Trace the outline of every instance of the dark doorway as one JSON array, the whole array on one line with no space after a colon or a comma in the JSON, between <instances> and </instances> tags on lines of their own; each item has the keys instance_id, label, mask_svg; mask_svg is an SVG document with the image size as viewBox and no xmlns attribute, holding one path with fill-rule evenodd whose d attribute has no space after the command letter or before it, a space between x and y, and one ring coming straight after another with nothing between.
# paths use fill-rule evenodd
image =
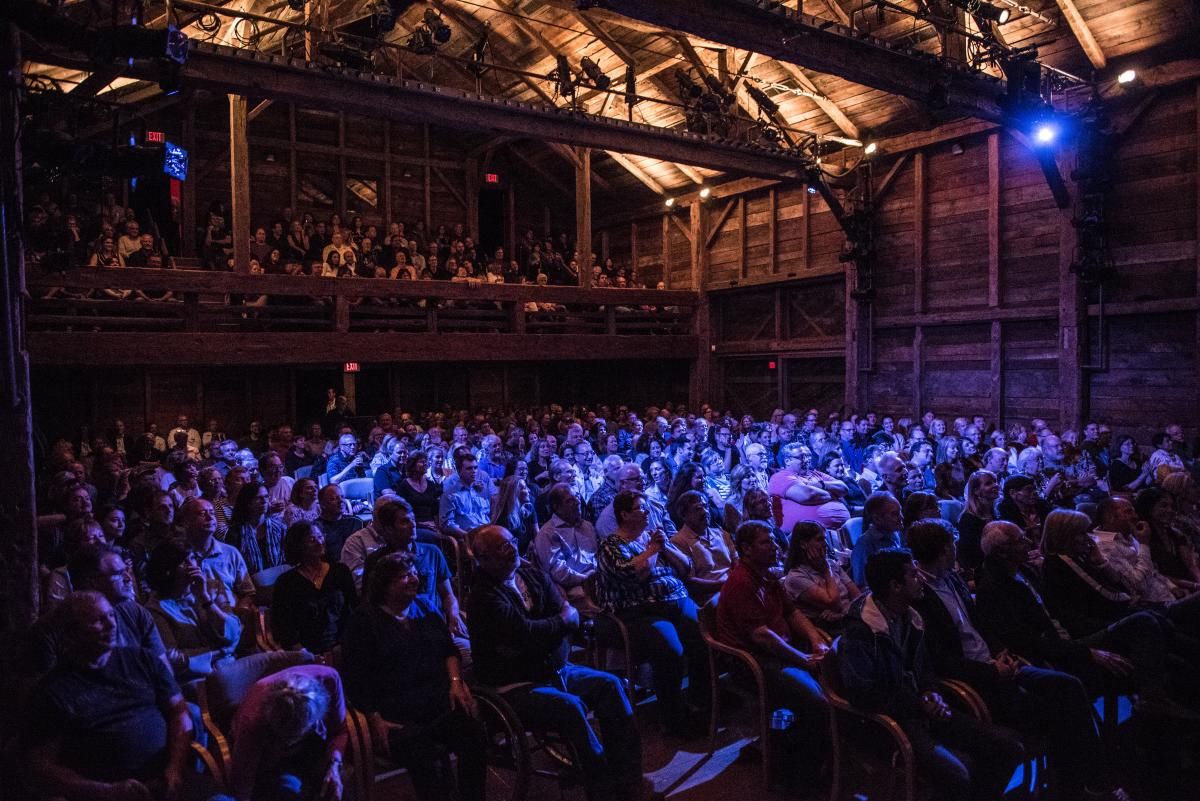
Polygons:
<instances>
[{"instance_id":1,"label":"dark doorway","mask_svg":"<svg viewBox=\"0 0 1200 801\"><path fill-rule=\"evenodd\" d=\"M295 423L306 429L309 423L321 421L324 417L327 389L333 388L338 395L343 393L342 375L340 369L334 368L316 369L296 369L295 380L296 391L295 406L298 419Z\"/></svg>"},{"instance_id":2,"label":"dark doorway","mask_svg":"<svg viewBox=\"0 0 1200 801\"><path fill-rule=\"evenodd\" d=\"M489 262L497 247L503 247L505 243L505 212L504 193L501 189L482 189L479 198L479 243L478 255L481 263L478 267Z\"/></svg>"}]
</instances>

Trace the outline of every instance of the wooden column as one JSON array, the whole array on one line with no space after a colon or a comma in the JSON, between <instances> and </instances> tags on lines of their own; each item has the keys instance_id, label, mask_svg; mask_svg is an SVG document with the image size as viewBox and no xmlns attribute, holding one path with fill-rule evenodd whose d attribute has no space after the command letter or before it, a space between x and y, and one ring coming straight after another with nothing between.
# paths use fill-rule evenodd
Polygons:
<instances>
[{"instance_id":1,"label":"wooden column","mask_svg":"<svg viewBox=\"0 0 1200 801\"><path fill-rule=\"evenodd\" d=\"M508 261L516 259L517 232L516 225L516 209L515 184L510 180L506 189L505 199L506 203L506 252Z\"/></svg>"},{"instance_id":2,"label":"wooden column","mask_svg":"<svg viewBox=\"0 0 1200 801\"><path fill-rule=\"evenodd\" d=\"M347 175L345 152L345 112L338 111L338 157L337 161L338 171L337 185L335 194L336 212L344 217L343 224L348 226L349 220L345 213L347 209L347 195L346 191Z\"/></svg>"},{"instance_id":3,"label":"wooden column","mask_svg":"<svg viewBox=\"0 0 1200 801\"><path fill-rule=\"evenodd\" d=\"M988 135L988 299L989 308L997 308L1000 304L1000 194L1001 174L1000 151L1000 133L994 132Z\"/></svg>"},{"instance_id":4,"label":"wooden column","mask_svg":"<svg viewBox=\"0 0 1200 801\"><path fill-rule=\"evenodd\" d=\"M1060 231L1058 268L1059 290L1059 335L1058 339L1059 359L1059 430L1079 429L1080 423L1087 415L1085 378L1083 370L1087 321L1083 290L1076 274L1071 269L1078 242L1078 231L1072 223L1073 209L1067 208L1059 212ZM1065 152L1059 156L1059 166L1063 176L1069 176L1074 166L1074 152Z\"/></svg>"},{"instance_id":5,"label":"wooden column","mask_svg":"<svg viewBox=\"0 0 1200 801\"><path fill-rule=\"evenodd\" d=\"M467 230L478 247L479 243L479 162L477 158L467 158L464 164L465 170L465 190L467 210Z\"/></svg>"},{"instance_id":6,"label":"wooden column","mask_svg":"<svg viewBox=\"0 0 1200 801\"><path fill-rule=\"evenodd\" d=\"M844 270L845 288L845 334L844 367L844 404L846 414L853 413L859 406L859 378L860 374L859 363L861 326L860 318L861 304L853 296L856 286L856 278L854 266L848 264Z\"/></svg>"},{"instance_id":7,"label":"wooden column","mask_svg":"<svg viewBox=\"0 0 1200 801\"><path fill-rule=\"evenodd\" d=\"M695 330L698 350L696 359L692 367L689 384L689 408L698 409L701 404L710 400L712 388L712 327L711 312L707 290L707 222L704 204L697 200L690 207L691 261L691 283L698 296L698 303L695 312Z\"/></svg>"},{"instance_id":8,"label":"wooden column","mask_svg":"<svg viewBox=\"0 0 1200 801\"><path fill-rule=\"evenodd\" d=\"M1 323L0 328L0 395L4 396L0 411L0 469L5 477L0 483L0 633L11 636L27 630L38 614L39 592L36 510L29 359L25 346L24 298L25 292L24 254L19 229L24 219L22 189L21 111L19 98L23 96L21 42L17 26L9 24L0 29L1 41L8 42L0 51L0 133L0 206L5 214L0 217L4 267L0 280Z\"/></svg>"},{"instance_id":9,"label":"wooden column","mask_svg":"<svg viewBox=\"0 0 1200 801\"><path fill-rule=\"evenodd\" d=\"M738 246L739 268L739 278L743 278L747 277L747 207L746 198L743 196L738 198L739 210L739 231Z\"/></svg>"},{"instance_id":10,"label":"wooden column","mask_svg":"<svg viewBox=\"0 0 1200 801\"><path fill-rule=\"evenodd\" d=\"M591 149L584 146L573 149L576 155L575 176L575 215L576 219L575 244L579 257L579 285L585 287L590 286L591 278L591 270L590 255L592 251L592 235L591 224L592 220L591 193Z\"/></svg>"},{"instance_id":11,"label":"wooden column","mask_svg":"<svg viewBox=\"0 0 1200 801\"><path fill-rule=\"evenodd\" d=\"M296 148L297 138L296 109L295 104L288 104L289 130L289 206L296 214L298 199L298 185L299 179L298 175L297 152Z\"/></svg>"},{"instance_id":12,"label":"wooden column","mask_svg":"<svg viewBox=\"0 0 1200 801\"><path fill-rule=\"evenodd\" d=\"M196 175L194 170L181 185L180 213L180 254L186 257L195 257L197 219L196 196ZM183 147L194 157L196 151L194 94L189 92L182 130Z\"/></svg>"},{"instance_id":13,"label":"wooden column","mask_svg":"<svg viewBox=\"0 0 1200 801\"><path fill-rule=\"evenodd\" d=\"M773 187L768 190L768 273L773 275L778 271L777 256L777 190Z\"/></svg>"},{"instance_id":14,"label":"wooden column","mask_svg":"<svg viewBox=\"0 0 1200 801\"><path fill-rule=\"evenodd\" d=\"M632 271L637 272L639 259L638 228L638 222L632 222L630 228L630 263Z\"/></svg>"},{"instance_id":15,"label":"wooden column","mask_svg":"<svg viewBox=\"0 0 1200 801\"><path fill-rule=\"evenodd\" d=\"M924 408L923 387L923 358L924 336L923 328L919 324L914 328L912 363L912 392L914 416L919 416Z\"/></svg>"},{"instance_id":16,"label":"wooden column","mask_svg":"<svg viewBox=\"0 0 1200 801\"><path fill-rule=\"evenodd\" d=\"M924 312L924 278L925 256L926 214L926 161L924 152L919 151L914 154L913 163L914 177L913 212L913 236L914 240L913 263L913 313L919 315ZM921 414L920 410L915 410L915 414Z\"/></svg>"},{"instance_id":17,"label":"wooden column","mask_svg":"<svg viewBox=\"0 0 1200 801\"><path fill-rule=\"evenodd\" d=\"M801 256L800 267L803 271L809 268L810 236L811 231L810 220L812 211L811 194L806 183L801 199L802 211L802 217L800 230L801 236L800 252Z\"/></svg>"},{"instance_id":18,"label":"wooden column","mask_svg":"<svg viewBox=\"0 0 1200 801\"><path fill-rule=\"evenodd\" d=\"M600 252L599 257L601 265L602 264L606 263L610 254L610 239L609 232L607 229L600 232Z\"/></svg>"},{"instance_id":19,"label":"wooden column","mask_svg":"<svg viewBox=\"0 0 1200 801\"><path fill-rule=\"evenodd\" d=\"M423 167L423 205L425 225L427 233L433 235L434 231L432 224L431 174L430 155L430 129L428 124L422 124L423 148L425 163Z\"/></svg>"},{"instance_id":20,"label":"wooden column","mask_svg":"<svg viewBox=\"0 0 1200 801\"><path fill-rule=\"evenodd\" d=\"M1001 320L993 320L991 324L990 351L990 378L989 382L990 402L990 413L993 423L1002 430L1005 428L1005 421L1003 361L1003 333Z\"/></svg>"},{"instance_id":21,"label":"wooden column","mask_svg":"<svg viewBox=\"0 0 1200 801\"><path fill-rule=\"evenodd\" d=\"M670 230L670 212L662 214L662 256L663 274L662 278L665 288L671 289L671 270L669 238Z\"/></svg>"},{"instance_id":22,"label":"wooden column","mask_svg":"<svg viewBox=\"0 0 1200 801\"><path fill-rule=\"evenodd\" d=\"M384 165L383 186L381 191L384 223L382 229L386 236L387 227L393 219L392 166L391 149L391 130L392 126L390 120L383 120L383 153ZM426 224L427 235L432 233Z\"/></svg>"},{"instance_id":23,"label":"wooden column","mask_svg":"<svg viewBox=\"0 0 1200 801\"><path fill-rule=\"evenodd\" d=\"M248 274L250 256L249 245L251 236L250 223L250 192L249 159L247 136L247 99L243 96L228 94L230 114L230 166L232 205L232 231L235 272Z\"/></svg>"}]
</instances>

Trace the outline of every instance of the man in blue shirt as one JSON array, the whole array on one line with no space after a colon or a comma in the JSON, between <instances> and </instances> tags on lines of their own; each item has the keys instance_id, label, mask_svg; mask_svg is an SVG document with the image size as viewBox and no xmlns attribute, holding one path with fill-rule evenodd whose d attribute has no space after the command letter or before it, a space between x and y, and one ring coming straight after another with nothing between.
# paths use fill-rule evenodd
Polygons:
<instances>
[{"instance_id":1,"label":"man in blue shirt","mask_svg":"<svg viewBox=\"0 0 1200 801\"><path fill-rule=\"evenodd\" d=\"M866 565L871 556L882 550L901 547L899 532L903 531L903 519L901 505L890 492L875 492L867 498L863 512L863 532L854 545L851 560L852 579L860 586L865 586L866 576Z\"/></svg>"},{"instance_id":2,"label":"man in blue shirt","mask_svg":"<svg viewBox=\"0 0 1200 801\"><path fill-rule=\"evenodd\" d=\"M367 477L368 471L369 459L365 453L359 452L357 437L352 433L345 433L340 436L338 449L329 457L326 468L326 473L329 483L337 484L350 479Z\"/></svg>"},{"instance_id":3,"label":"man in blue shirt","mask_svg":"<svg viewBox=\"0 0 1200 801\"><path fill-rule=\"evenodd\" d=\"M439 521L442 531L461 541L465 540L467 532L476 527L490 522L490 493L482 477L478 477L478 460L466 450L461 450L454 456L459 482L457 489L444 492L440 501L439 512Z\"/></svg>"}]
</instances>

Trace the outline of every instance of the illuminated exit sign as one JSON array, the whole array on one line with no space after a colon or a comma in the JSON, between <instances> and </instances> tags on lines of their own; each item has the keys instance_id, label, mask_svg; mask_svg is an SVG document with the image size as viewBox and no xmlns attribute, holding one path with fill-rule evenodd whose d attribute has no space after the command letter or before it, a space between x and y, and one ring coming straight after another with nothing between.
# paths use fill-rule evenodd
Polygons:
<instances>
[{"instance_id":1,"label":"illuminated exit sign","mask_svg":"<svg viewBox=\"0 0 1200 801\"><path fill-rule=\"evenodd\" d=\"M161 143L165 142L165 136L163 132L159 131L147 131L146 138L146 142L152 142Z\"/></svg>"},{"instance_id":2,"label":"illuminated exit sign","mask_svg":"<svg viewBox=\"0 0 1200 801\"><path fill-rule=\"evenodd\" d=\"M485 182L488 184L500 184L500 176L496 173L485 173Z\"/></svg>"},{"instance_id":3,"label":"illuminated exit sign","mask_svg":"<svg viewBox=\"0 0 1200 801\"><path fill-rule=\"evenodd\" d=\"M343 366L343 373L356 373L360 371L360 364L355 361L350 362L345 362Z\"/></svg>"}]
</instances>

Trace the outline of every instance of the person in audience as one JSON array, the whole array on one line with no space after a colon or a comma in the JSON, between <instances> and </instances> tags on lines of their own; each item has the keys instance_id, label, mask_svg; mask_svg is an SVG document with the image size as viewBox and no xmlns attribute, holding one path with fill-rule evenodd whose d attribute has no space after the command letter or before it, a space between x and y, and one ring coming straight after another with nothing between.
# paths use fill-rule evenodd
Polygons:
<instances>
[{"instance_id":1,"label":"person in audience","mask_svg":"<svg viewBox=\"0 0 1200 801\"><path fill-rule=\"evenodd\" d=\"M997 506L998 518L1015 524L1025 532L1032 541L1040 541L1043 522L1049 511L1049 505L1039 496L1035 479L1023 474L1009 476L1004 482L1002 499Z\"/></svg>"},{"instance_id":2,"label":"person in audience","mask_svg":"<svg viewBox=\"0 0 1200 801\"><path fill-rule=\"evenodd\" d=\"M485 801L486 734L477 717L476 703L461 675L460 657L444 618L421 596L422 577L412 554L400 550L382 557L370 575L365 604L351 617L342 644L342 672L348 697L355 708L367 716L373 741L407 768L418 798L424 801L447 801L452 797L450 784L436 770L444 750L455 755L457 796L464 801Z\"/></svg>"},{"instance_id":3,"label":"person in audience","mask_svg":"<svg viewBox=\"0 0 1200 801\"><path fill-rule=\"evenodd\" d=\"M902 519L906 521L914 521L929 518L936 518L942 516L940 504L936 496L932 492L921 491L911 493L906 499L902 507Z\"/></svg>"},{"instance_id":4,"label":"person in audience","mask_svg":"<svg viewBox=\"0 0 1200 801\"><path fill-rule=\"evenodd\" d=\"M588 518L594 521L613 499L619 490L618 483L618 476L625 463L619 455L609 455L603 459L601 467L604 479L602 483L593 491L587 502Z\"/></svg>"},{"instance_id":5,"label":"person in audience","mask_svg":"<svg viewBox=\"0 0 1200 801\"><path fill-rule=\"evenodd\" d=\"M768 451L766 446L758 442L752 442L745 447L744 451L745 459L744 463L747 467L756 477L760 486L765 489L769 485L770 473L768 466Z\"/></svg>"},{"instance_id":6,"label":"person in audience","mask_svg":"<svg viewBox=\"0 0 1200 801\"><path fill-rule=\"evenodd\" d=\"M346 503L340 486L336 484L329 484L319 490L317 497L319 513L313 522L320 527L325 539L327 557L330 562L342 561L342 553L344 545L353 534L363 528L364 524L360 518L346 513Z\"/></svg>"},{"instance_id":7,"label":"person in audience","mask_svg":"<svg viewBox=\"0 0 1200 801\"><path fill-rule=\"evenodd\" d=\"M840 501L849 493L845 484L829 475L814 469L812 453L808 448L798 443L790 443L780 448L782 468L772 476L766 486L771 498L775 523L785 531L791 531L797 522L814 521L829 529L839 529L849 517L847 506Z\"/></svg>"},{"instance_id":8,"label":"person in audience","mask_svg":"<svg viewBox=\"0 0 1200 801\"><path fill-rule=\"evenodd\" d=\"M405 465L408 458L408 453L403 443L396 437L388 434L376 457L372 459L374 490L376 497L386 492L398 492L401 483L406 475ZM379 460L378 466L374 463Z\"/></svg>"},{"instance_id":9,"label":"person in audience","mask_svg":"<svg viewBox=\"0 0 1200 801\"><path fill-rule=\"evenodd\" d=\"M242 633L242 624L232 608L219 602L216 594L210 589L198 553L174 542L165 542L151 554L147 570L147 579L153 594L146 607L153 617L175 676L181 683L203 678L223 664L231 662Z\"/></svg>"},{"instance_id":10,"label":"person in audience","mask_svg":"<svg viewBox=\"0 0 1200 801\"><path fill-rule=\"evenodd\" d=\"M782 588L791 602L814 625L831 636L837 636L844 630L846 617L852 604L862 593L838 561L829 554L824 530L816 522L798 522L793 529L784 563L785 574L782 580Z\"/></svg>"},{"instance_id":11,"label":"person in audience","mask_svg":"<svg viewBox=\"0 0 1200 801\"><path fill-rule=\"evenodd\" d=\"M241 487L230 520L227 542L240 551L251 576L283 563L282 542L285 528L281 518L268 514L270 502L268 491L264 485L254 480Z\"/></svg>"},{"instance_id":12,"label":"person in audience","mask_svg":"<svg viewBox=\"0 0 1200 801\"><path fill-rule=\"evenodd\" d=\"M489 479L478 473L478 461L468 450L455 453L455 466L458 480L455 488L444 487L439 506L439 521L442 532L454 537L469 549L466 536L467 532L490 521L491 509Z\"/></svg>"},{"instance_id":13,"label":"person in audience","mask_svg":"<svg viewBox=\"0 0 1200 801\"><path fill-rule=\"evenodd\" d=\"M322 529L311 521L301 521L291 525L286 532L283 545L285 562L294 568L278 577L273 589L270 621L272 633L279 645L286 649L303 648L314 654L322 654L332 651L339 641L358 599L354 579L345 564L329 561Z\"/></svg>"},{"instance_id":14,"label":"person in audience","mask_svg":"<svg viewBox=\"0 0 1200 801\"><path fill-rule=\"evenodd\" d=\"M538 521L530 495L530 490L525 480L513 475L505 478L501 481L496 497L496 506L492 518L493 524L502 526L515 537L522 555L527 552L539 529Z\"/></svg>"},{"instance_id":15,"label":"person in audience","mask_svg":"<svg viewBox=\"0 0 1200 801\"><path fill-rule=\"evenodd\" d=\"M995 508L1000 489L996 475L987 470L981 469L972 473L966 484L966 505L957 522L959 538L957 554L959 563L963 569L972 572L979 568L983 558L980 543L984 526L996 518Z\"/></svg>"},{"instance_id":16,"label":"person in audience","mask_svg":"<svg viewBox=\"0 0 1200 801\"><path fill-rule=\"evenodd\" d=\"M881 491L889 492L897 499L903 501L912 489L909 479L908 468L904 460L896 453L889 451L885 451L879 455L876 461L878 470Z\"/></svg>"},{"instance_id":17,"label":"person in audience","mask_svg":"<svg viewBox=\"0 0 1200 801\"><path fill-rule=\"evenodd\" d=\"M792 709L799 721L790 731L796 740L792 751L800 762L797 774L807 780L817 775L828 753L828 704L814 673L827 650L829 641L792 602L772 573L779 559L778 547L769 525L759 521L750 521L739 526L735 534L738 560L721 592L717 608L717 636L728 644L754 653L767 681L771 703ZM813 523L799 523L797 527L819 528Z\"/></svg>"},{"instance_id":18,"label":"person in audience","mask_svg":"<svg viewBox=\"0 0 1200 801\"><path fill-rule=\"evenodd\" d=\"M667 730L687 738L696 732L682 689L683 678L688 677L693 699L697 705L703 705L707 683L708 665L697 617L697 607L688 595L683 579L689 571L689 559L671 544L663 529L649 529L650 511L642 492L623 490L614 498L613 507L618 529L601 541L598 556L600 602L623 620L638 652L647 655L652 665L655 691Z\"/></svg>"},{"instance_id":19,"label":"person in audience","mask_svg":"<svg viewBox=\"0 0 1200 801\"><path fill-rule=\"evenodd\" d=\"M64 554L69 564L71 559L78 550L88 545L106 544L103 527L91 518L78 518L66 526L62 546ZM66 564L54 569L46 578L40 611L43 616L73 591L70 573Z\"/></svg>"},{"instance_id":20,"label":"person in audience","mask_svg":"<svg viewBox=\"0 0 1200 801\"><path fill-rule=\"evenodd\" d=\"M1192 585L1200 584L1200 571L1194 545L1175 525L1175 512L1174 501L1170 494L1158 487L1149 487L1139 492L1135 501L1136 515L1148 523L1151 529L1150 550L1153 562L1162 573L1173 580Z\"/></svg>"},{"instance_id":21,"label":"person in audience","mask_svg":"<svg viewBox=\"0 0 1200 801\"><path fill-rule=\"evenodd\" d=\"M735 552L732 541L720 527L712 526L707 499L699 492L694 490L683 493L676 502L677 516L683 524L670 540L688 559L688 571L684 577L690 595L698 605L702 605L720 590L727 579L735 561Z\"/></svg>"},{"instance_id":22,"label":"person in audience","mask_svg":"<svg viewBox=\"0 0 1200 801\"><path fill-rule=\"evenodd\" d=\"M86 799L179 798L184 789L186 761L193 725L184 698L165 664L150 651L130 646L121 639L117 613L103 593L80 590L69 595L55 611L51 622L62 648L62 660L33 690L20 746L32 789L45 797L79 801Z\"/></svg>"},{"instance_id":23,"label":"person in audience","mask_svg":"<svg viewBox=\"0 0 1200 801\"><path fill-rule=\"evenodd\" d=\"M612 798L616 801L637 801L642 787L641 746L633 709L620 680L613 675L569 662L570 635L580 628L579 611L565 601L543 571L520 560L515 539L503 526L489 525L475 533L475 552L480 567L473 577L468 612L477 633L474 645L474 672L479 681L494 687L517 686L503 695L526 724L549 727L561 733L582 761L580 766L590 798ZM594 712L603 739L598 739L585 710Z\"/></svg>"},{"instance_id":24,"label":"person in audience","mask_svg":"<svg viewBox=\"0 0 1200 801\"><path fill-rule=\"evenodd\" d=\"M935 493L941 499L962 499L966 480L966 468L962 456L960 438L953 436L944 436L938 440L936 463L934 470L935 482Z\"/></svg>"},{"instance_id":25,"label":"person in audience","mask_svg":"<svg viewBox=\"0 0 1200 801\"><path fill-rule=\"evenodd\" d=\"M205 582L206 593L229 611L236 606L252 607L255 599L255 589L242 553L234 546L216 539L217 519L212 504L205 499L189 499L180 510L180 520L184 543L194 556Z\"/></svg>"},{"instance_id":26,"label":"person in audience","mask_svg":"<svg viewBox=\"0 0 1200 801\"><path fill-rule=\"evenodd\" d=\"M845 696L856 708L893 717L909 738L919 773L931 784L936 799L1000 798L1016 765L1024 762L1024 748L1014 733L953 710L937 692L923 625L912 605L922 597L923 585L911 555L907 550L889 549L873 553L865 566L870 593L854 606L839 648L840 679Z\"/></svg>"},{"instance_id":27,"label":"person in audience","mask_svg":"<svg viewBox=\"0 0 1200 801\"><path fill-rule=\"evenodd\" d=\"M552 515L548 521L540 527L533 543L531 557L551 578L571 603L580 604L585 600L585 583L595 574L597 567L598 537L592 524L583 517L580 498L573 485L562 483L553 486L547 494Z\"/></svg>"},{"instance_id":28,"label":"person in audience","mask_svg":"<svg viewBox=\"0 0 1200 801\"><path fill-rule=\"evenodd\" d=\"M1167 606L1194 593L1198 586L1191 582L1176 582L1164 575L1154 563L1151 553L1152 529L1149 523L1139 518L1133 504L1124 498L1112 497L1101 502L1097 508L1098 526L1093 535L1105 560L1123 586L1136 602L1157 606Z\"/></svg>"},{"instance_id":29,"label":"person in audience","mask_svg":"<svg viewBox=\"0 0 1200 801\"><path fill-rule=\"evenodd\" d=\"M282 519L285 526L289 526L296 522L316 520L320 513L320 508L318 499L319 493L316 481L310 478L304 478L295 480L287 507L283 510Z\"/></svg>"},{"instance_id":30,"label":"person in audience","mask_svg":"<svg viewBox=\"0 0 1200 801\"><path fill-rule=\"evenodd\" d=\"M432 531L437 531L438 510L440 498L442 494L442 486L429 478L431 461L425 452L416 450L408 455L404 465L404 476L394 484L395 492L412 506L419 526Z\"/></svg>"},{"instance_id":31,"label":"person in audience","mask_svg":"<svg viewBox=\"0 0 1200 801\"><path fill-rule=\"evenodd\" d=\"M1161 484L1167 475L1177 472L1184 472L1187 468L1181 456L1175 452L1176 440L1164 431L1153 435L1151 442L1154 449L1148 461L1149 467L1152 472L1155 484Z\"/></svg>"},{"instance_id":32,"label":"person in audience","mask_svg":"<svg viewBox=\"0 0 1200 801\"><path fill-rule=\"evenodd\" d=\"M342 801L344 790L341 768L348 741L348 732L345 725L346 706L339 674L332 668L316 664L294 666L261 678L247 692L234 715L231 734L232 748L229 782L232 801L256 801L260 799L320 799L324 801ZM230 801L221 797L212 801Z\"/></svg>"},{"instance_id":33,"label":"person in audience","mask_svg":"<svg viewBox=\"0 0 1200 801\"><path fill-rule=\"evenodd\" d=\"M646 501L649 517L647 525L651 530L662 529L667 537L675 535L677 528L665 503L661 504L647 496ZM623 466L617 476L619 492L642 492L645 485L645 476L636 464L628 464ZM598 536L604 538L610 536L618 526L614 503L610 503L603 509L595 522L595 529Z\"/></svg>"},{"instance_id":34,"label":"person in audience","mask_svg":"<svg viewBox=\"0 0 1200 801\"><path fill-rule=\"evenodd\" d=\"M855 584L861 587L866 584L866 565L872 555L880 550L900 548L904 521L900 504L889 492L877 492L868 497L863 513L862 522L863 529L858 539L854 544L851 559L851 574Z\"/></svg>"},{"instance_id":35,"label":"person in audience","mask_svg":"<svg viewBox=\"0 0 1200 801\"><path fill-rule=\"evenodd\" d=\"M337 484L350 479L366 477L369 458L365 452L359 451L357 436L352 433L344 433L339 437L337 449L328 458L326 465L326 475L330 484Z\"/></svg>"},{"instance_id":36,"label":"person in audience","mask_svg":"<svg viewBox=\"0 0 1200 801\"><path fill-rule=\"evenodd\" d=\"M1154 480L1154 474L1149 461L1142 459L1135 439L1128 435L1118 437L1109 455L1109 464L1108 481L1110 490L1114 493L1123 492L1132 493L1152 484Z\"/></svg>"},{"instance_id":37,"label":"person in audience","mask_svg":"<svg viewBox=\"0 0 1200 801\"><path fill-rule=\"evenodd\" d=\"M648 498L665 508L667 500L667 495L674 478L673 470L668 459L660 456L647 458L640 464L649 485L645 490ZM618 483L621 478L618 474Z\"/></svg>"}]
</instances>

